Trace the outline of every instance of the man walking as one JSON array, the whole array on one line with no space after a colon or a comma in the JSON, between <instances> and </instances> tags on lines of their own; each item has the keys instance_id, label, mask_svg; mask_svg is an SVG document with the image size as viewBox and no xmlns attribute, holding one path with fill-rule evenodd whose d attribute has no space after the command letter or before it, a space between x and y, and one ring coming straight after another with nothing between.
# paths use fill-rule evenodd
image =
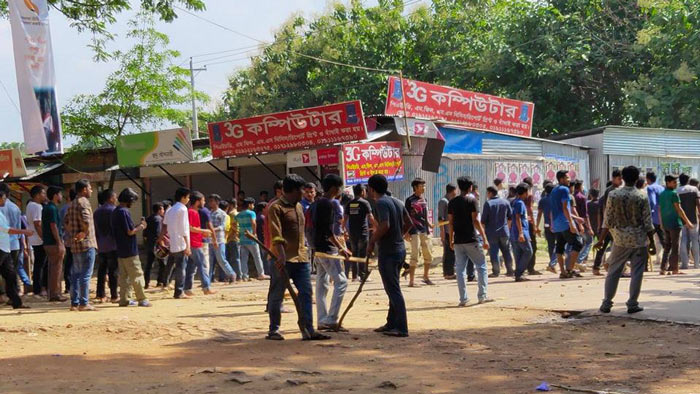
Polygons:
<instances>
[{"instance_id":1,"label":"man walking","mask_svg":"<svg viewBox=\"0 0 700 394\"><path fill-rule=\"evenodd\" d=\"M550 200L552 213L552 228L556 238L556 250L557 258L560 268L560 278L564 279L581 276L578 272L573 269L573 265L583 247L582 241L576 223L577 218L573 213L571 209L572 199L570 193L570 182L568 171L562 170L557 172L556 176L559 184L552 192L550 196ZM566 268L564 262L564 252L568 243L571 248L571 253Z\"/></svg>"},{"instance_id":2,"label":"man walking","mask_svg":"<svg viewBox=\"0 0 700 394\"><path fill-rule=\"evenodd\" d=\"M369 242L366 254L371 256L376 244L378 248L378 266L384 289L389 299L389 308L386 324L374 330L388 336L399 337L409 337L406 307L400 287L399 273L406 256L404 236L408 231L411 219L403 205L399 200L386 195L388 187L388 180L382 175L376 174L368 179L369 197L376 202L376 218L378 225Z\"/></svg>"},{"instance_id":3,"label":"man walking","mask_svg":"<svg viewBox=\"0 0 700 394\"><path fill-rule=\"evenodd\" d=\"M411 250L409 280L409 287L415 287L414 279L416 267L421 253L424 261L423 283L427 285L434 285L429 276L430 265L432 264L432 254L430 240L430 231L434 225L428 221L428 207L427 202L424 197L426 182L420 178L415 178L411 184L414 194L407 198L405 205L411 219L412 226L409 231L411 243Z\"/></svg>"},{"instance_id":4,"label":"man walking","mask_svg":"<svg viewBox=\"0 0 700 394\"><path fill-rule=\"evenodd\" d=\"M551 202L550 195L554 188L554 186L551 181L547 180L543 182L543 192L538 203L538 212L536 224L536 231L539 232L541 222L544 217L544 232L548 250L549 262L547 270L553 273L556 273L557 258L555 253L556 239L551 226Z\"/></svg>"},{"instance_id":5,"label":"man walking","mask_svg":"<svg viewBox=\"0 0 700 394\"><path fill-rule=\"evenodd\" d=\"M48 293L49 301L56 302L63 302L67 300L61 293L62 267L65 254L65 247L62 239L60 235L62 226L60 220L58 206L62 201L62 189L56 186L52 186L48 188L47 195L49 201L42 211L42 239L44 248L48 258Z\"/></svg>"},{"instance_id":6,"label":"man walking","mask_svg":"<svg viewBox=\"0 0 700 394\"><path fill-rule=\"evenodd\" d=\"M586 262L593 243L593 232L588 210L587 198L583 191L583 181L577 179L574 183L574 199L577 216L583 219L583 232L582 236L583 240L583 247L579 255L577 260L571 262L576 264L576 269L582 272L585 268L585 262Z\"/></svg>"},{"instance_id":7,"label":"man walking","mask_svg":"<svg viewBox=\"0 0 700 394\"><path fill-rule=\"evenodd\" d=\"M648 197L642 192L635 188L635 184L639 178L639 169L633 166L628 166L621 171L624 182L624 187L611 191L608 197L605 209L604 221L601 236L595 247L599 248L603 246L605 237L608 232L612 232L614 241L611 255L608 260L609 264L608 272L605 282L605 295L599 311L609 313L613 305L613 299L616 293L619 281L627 261L631 261L631 279L627 304L627 312L631 314L644 310L638 303L644 270L646 265L648 253L652 255L656 253L653 237L654 229L651 219L651 212Z\"/></svg>"},{"instance_id":8,"label":"man walking","mask_svg":"<svg viewBox=\"0 0 700 394\"><path fill-rule=\"evenodd\" d=\"M313 237L311 241L316 252L325 253L331 255L336 255L340 252L349 257L349 252L345 250L342 232L343 211L338 198L342 192L343 182L339 175L329 174L322 181L324 195L310 206L311 216L313 223ZM318 330L345 330L337 325L341 306L347 287L347 278L340 260L315 257L317 270L316 287L316 299L318 326ZM328 292L329 281L333 282L334 288L330 308L327 305L326 297Z\"/></svg>"},{"instance_id":9,"label":"man walking","mask_svg":"<svg viewBox=\"0 0 700 394\"><path fill-rule=\"evenodd\" d=\"M198 269L201 279L201 286L205 295L216 294L210 288L209 270L205 259L203 245L203 237L212 235L209 230L202 227L201 222L200 210L204 203L204 195L197 191L193 191L191 197L190 202L190 206L188 210L191 254L187 259L186 275L184 286L185 294L189 296L193 295L192 290L195 274Z\"/></svg>"},{"instance_id":10,"label":"man walking","mask_svg":"<svg viewBox=\"0 0 700 394\"><path fill-rule=\"evenodd\" d=\"M47 267L47 258L43 248L41 219L42 215L43 205L46 200L46 189L41 185L36 185L30 191L30 195L31 201L27 203L26 214L28 225L27 229L33 233L28 238L28 242L34 254L33 259L34 264L32 274L33 292L43 297L47 295L46 290L48 284Z\"/></svg>"},{"instance_id":11,"label":"man walking","mask_svg":"<svg viewBox=\"0 0 700 394\"><path fill-rule=\"evenodd\" d=\"M305 183L304 179L295 174L289 174L283 181L283 195L269 204L267 215L270 238L275 254L275 267L271 271L271 278L268 299L268 309L270 322L267 340L285 340L279 331L281 320L281 308L286 286L282 273L284 269L286 274L293 282L298 292L299 307L301 312L300 319L304 328L303 340L325 340L331 337L315 331L313 322L311 279L310 274L311 270L304 238L304 213L300 202L302 195L302 187Z\"/></svg>"},{"instance_id":12,"label":"man walking","mask_svg":"<svg viewBox=\"0 0 700 394\"><path fill-rule=\"evenodd\" d=\"M134 202L138 200L138 196L135 191L130 188L126 188L118 196L119 207L113 210L111 217L111 223L117 247L117 252L119 271L119 307L126 307L135 304L128 298L132 288L140 307L147 307L151 306L144 292L145 283L140 260L136 234L148 226L143 218L138 226L134 226L129 209Z\"/></svg>"},{"instance_id":13,"label":"man walking","mask_svg":"<svg viewBox=\"0 0 700 394\"><path fill-rule=\"evenodd\" d=\"M112 212L116 209L117 197L115 192L111 189L107 189L98 194L98 207L95 211L94 215L94 219L98 249L98 253L97 258L98 264L96 298L101 303L106 302L105 285L105 277L109 278L108 283L111 297L110 302L115 303L119 301L118 290L118 276L119 270L117 256L117 247L112 227L111 218Z\"/></svg>"},{"instance_id":14,"label":"man walking","mask_svg":"<svg viewBox=\"0 0 700 394\"><path fill-rule=\"evenodd\" d=\"M455 265L455 258L454 251L451 249L448 234L449 228L447 224L440 227L440 234L443 247L443 273L444 279L449 280L455 279L456 277L454 273ZM448 205L450 200L457 196L457 187L452 183L448 183L446 187L446 195L438 202L438 220L441 222L448 222Z\"/></svg>"},{"instance_id":15,"label":"man walking","mask_svg":"<svg viewBox=\"0 0 700 394\"><path fill-rule=\"evenodd\" d=\"M208 205L210 212L210 222L215 234L212 236L213 244L209 251L209 260L211 265L210 270L210 277L213 282L216 269L217 264L231 282L235 281L236 275L226 258L226 228L227 214L220 208L221 198L218 194L211 194L208 198Z\"/></svg>"},{"instance_id":16,"label":"man walking","mask_svg":"<svg viewBox=\"0 0 700 394\"><path fill-rule=\"evenodd\" d=\"M23 247L26 242L24 235L17 233L12 233L9 235L10 241L10 250L11 260L14 267L24 285L24 293L27 294L32 291L32 287L30 279L25 270L23 265L24 261L28 261L29 254L26 248ZM10 189L7 183L0 183L0 189L4 192L7 197L4 206L0 206L0 210L5 216L8 222L8 227L14 229L23 229L22 214L20 209L10 198Z\"/></svg>"},{"instance_id":17,"label":"man walking","mask_svg":"<svg viewBox=\"0 0 700 394\"><path fill-rule=\"evenodd\" d=\"M191 193L189 189L180 187L176 190L174 198L175 204L165 213L163 221L163 227L158 240L159 244L163 245L167 242L171 257L174 263L175 283L174 298L179 299L184 299L191 298L184 291L184 287L186 272L187 258L191 256L190 237L190 230L189 213L187 207Z\"/></svg>"},{"instance_id":18,"label":"man walking","mask_svg":"<svg viewBox=\"0 0 700 394\"><path fill-rule=\"evenodd\" d=\"M680 201L680 205L693 228L686 227L682 229L680 251L681 269L689 269L689 250L692 254L695 268L700 267L700 242L698 230L698 213L700 210L700 192L696 186L689 184L690 178L687 174L681 174L678 179L680 186L677 191Z\"/></svg>"},{"instance_id":19,"label":"man walking","mask_svg":"<svg viewBox=\"0 0 700 394\"><path fill-rule=\"evenodd\" d=\"M22 230L18 228L12 228L4 214L5 210L1 208L5 207L9 197L4 187L0 188L0 274L4 280L5 284L5 292L10 301L13 309L28 309L29 307L24 305L18 293L17 284L17 272L11 256L11 246L10 235L18 235L33 236L32 230Z\"/></svg>"},{"instance_id":20,"label":"man walking","mask_svg":"<svg viewBox=\"0 0 700 394\"><path fill-rule=\"evenodd\" d=\"M89 286L94 266L97 247L93 214L89 199L92 194L92 189L88 180L80 180L75 184L76 198L71 204L64 219L64 226L71 235L69 244L73 255L70 292L71 298L71 311L92 311L97 310L89 302Z\"/></svg>"},{"instance_id":21,"label":"man walking","mask_svg":"<svg viewBox=\"0 0 700 394\"><path fill-rule=\"evenodd\" d=\"M484 203L484 207L481 217L481 222L485 227L486 238L490 247L489 254L493 273L488 277L498 277L500 274L500 268L499 251L501 252L506 268L506 276L513 276L513 260L511 255L509 238L508 223L512 218L512 211L511 204L506 200L498 196L498 190L494 187L490 185L487 189L487 196L488 200Z\"/></svg>"},{"instance_id":22,"label":"man walking","mask_svg":"<svg viewBox=\"0 0 700 394\"><path fill-rule=\"evenodd\" d=\"M533 252L531 244L529 227L530 223L527 219L527 212L526 205L524 201L529 196L529 185L526 183L521 183L516 188L516 198L513 202L513 217L511 222L510 235L510 240L513 245L513 252L516 264L515 277L516 282L529 281L523 275L529 265Z\"/></svg>"},{"instance_id":23,"label":"man walking","mask_svg":"<svg viewBox=\"0 0 700 394\"><path fill-rule=\"evenodd\" d=\"M257 277L258 280L265 280L270 279L270 276L266 275L260 252L259 245L245 236L246 231L256 235L257 224L256 221L256 215L254 211L255 200L252 198L246 198L243 203L243 210L235 217L239 227L240 241L241 271L244 280L250 281L248 266L249 257L252 256L258 276Z\"/></svg>"},{"instance_id":24,"label":"man walking","mask_svg":"<svg viewBox=\"0 0 700 394\"><path fill-rule=\"evenodd\" d=\"M606 206L608 196L610 192L620 187L622 184L621 170L616 169L611 172L611 179L606 186L606 189L600 201L602 207ZM609 232L604 240L603 247L598 249L596 253L593 269L593 275L599 275L599 271L608 246L613 240L612 236ZM602 224L604 220L605 209L602 209L600 219Z\"/></svg>"},{"instance_id":25,"label":"man walking","mask_svg":"<svg viewBox=\"0 0 700 394\"><path fill-rule=\"evenodd\" d=\"M473 181L468 177L464 176L457 179L460 195L451 200L448 206L448 215L451 246L455 252L457 281L460 299L459 306L466 306L469 302L466 285L466 269L468 260L473 261L478 277L478 304L494 301L487 296L488 279L484 251L489 249L488 239L478 218L479 212L478 201L470 195L473 187ZM483 240L483 245L481 245L477 236L477 230Z\"/></svg>"},{"instance_id":26,"label":"man walking","mask_svg":"<svg viewBox=\"0 0 700 394\"><path fill-rule=\"evenodd\" d=\"M529 231L531 248L533 252L527 267L528 275L541 275L541 272L535 270L537 246L535 220L533 208L534 200L532 193L534 186L533 181L531 177L526 177L521 181L529 186L528 195L524 201L526 206L527 218L529 223L528 227Z\"/></svg>"},{"instance_id":27,"label":"man walking","mask_svg":"<svg viewBox=\"0 0 700 394\"><path fill-rule=\"evenodd\" d=\"M693 223L691 223L680 205L681 201L676 191L677 183L677 178L672 175L665 175L666 189L659 195L659 212L660 220L664 234L664 255L660 272L662 276L668 272L668 274L680 274L679 267L679 259L680 237L681 230L684 225L689 229L694 229Z\"/></svg>"},{"instance_id":28,"label":"man walking","mask_svg":"<svg viewBox=\"0 0 700 394\"><path fill-rule=\"evenodd\" d=\"M653 172L648 172L646 175L647 185L647 193L650 205L652 220L655 229L656 241L656 248L658 252L664 246L664 233L661 227L659 212L659 205L658 203L660 195L664 190L664 187L658 184L657 179L657 175ZM658 266L659 264L660 257L665 254L656 252L656 262Z\"/></svg>"}]
</instances>

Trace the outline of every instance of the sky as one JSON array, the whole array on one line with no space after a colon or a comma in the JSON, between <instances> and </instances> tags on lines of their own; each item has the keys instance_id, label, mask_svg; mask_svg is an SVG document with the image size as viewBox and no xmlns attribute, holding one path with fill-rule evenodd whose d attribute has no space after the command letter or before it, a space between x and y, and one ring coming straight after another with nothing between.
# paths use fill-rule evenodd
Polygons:
<instances>
[{"instance_id":1,"label":"sky","mask_svg":"<svg viewBox=\"0 0 700 394\"><path fill-rule=\"evenodd\" d=\"M105 78L116 69L116 62L93 62L93 53L88 47L91 36L87 33L78 33L61 13L52 10L50 15L52 40L56 70L58 102L60 108L77 94L98 93L104 85ZM328 10L327 0L206 0L207 10L196 14L202 17L263 41L270 41L281 25L293 15L301 14L308 18ZM195 17L179 11L179 18L172 23L158 22L158 29L169 36L171 41L170 48L180 51L182 57L176 62L187 66L188 58L212 52L255 46L257 42L235 34ZM0 142L18 142L23 140L19 110L13 104L19 105L9 20L0 19ZM256 49L244 54L226 53L195 57L195 61L204 61L194 66L200 67L208 63L207 69L196 76L196 88L207 93L215 102L227 86L228 76L250 63L244 56L257 54ZM125 37L127 23L133 12L118 15L118 22L110 27L110 31L117 34L116 40L108 44L108 49L128 49L131 45ZM367 6L376 5L376 0L364 0Z\"/></svg>"}]
</instances>

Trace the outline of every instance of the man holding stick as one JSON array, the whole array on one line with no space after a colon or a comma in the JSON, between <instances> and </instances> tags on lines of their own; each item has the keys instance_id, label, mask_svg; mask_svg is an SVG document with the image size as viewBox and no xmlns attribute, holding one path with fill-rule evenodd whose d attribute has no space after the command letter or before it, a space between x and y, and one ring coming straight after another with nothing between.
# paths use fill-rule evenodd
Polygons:
<instances>
[{"instance_id":1,"label":"man holding stick","mask_svg":"<svg viewBox=\"0 0 700 394\"><path fill-rule=\"evenodd\" d=\"M309 207L313 224L313 246L315 251L332 255L338 255L341 251L346 257L350 254L343 246L342 232L343 210L337 197L342 193L343 180L337 174L328 174L322 181L324 192L323 196ZM315 257L317 268L316 297L318 329L324 330L347 331L338 326L338 319L342 302L347 288L347 278L340 260L318 257ZM329 279L333 281L334 289L330 308L328 308L326 298L328 291Z\"/></svg>"},{"instance_id":2,"label":"man holding stick","mask_svg":"<svg viewBox=\"0 0 700 394\"><path fill-rule=\"evenodd\" d=\"M270 325L267 340L285 340L279 331L281 321L281 307L286 287L285 276L292 279L298 292L300 318L303 322L304 332L303 340L325 340L331 337L315 331L313 324L312 297L310 271L311 270L304 238L304 214L300 203L304 179L295 174L290 174L283 180L283 195L268 206L268 214L267 219L269 224L270 238L276 258L275 262L276 268L271 270L271 280L268 298L268 308L270 320ZM286 272L286 276L281 273Z\"/></svg>"},{"instance_id":3,"label":"man holding stick","mask_svg":"<svg viewBox=\"0 0 700 394\"><path fill-rule=\"evenodd\" d=\"M375 244L379 245L378 256L378 265L384 288L390 303L386 324L374 330L388 336L399 337L408 337L407 315L405 302L400 287L399 274L406 256L406 252L403 237L408 232L411 220L403 205L399 200L386 195L388 187L388 181L383 175L375 174L368 181L369 197L376 201L377 220L378 226L371 238L367 250L368 257L373 253Z\"/></svg>"}]
</instances>

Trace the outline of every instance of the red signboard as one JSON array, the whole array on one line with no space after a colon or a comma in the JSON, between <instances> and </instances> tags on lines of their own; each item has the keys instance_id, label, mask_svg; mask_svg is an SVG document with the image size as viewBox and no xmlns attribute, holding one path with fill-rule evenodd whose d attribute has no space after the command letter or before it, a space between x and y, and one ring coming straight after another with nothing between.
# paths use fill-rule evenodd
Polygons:
<instances>
[{"instance_id":1,"label":"red signboard","mask_svg":"<svg viewBox=\"0 0 700 394\"><path fill-rule=\"evenodd\" d=\"M208 124L212 154L214 158L219 158L243 155L304 149L329 144L362 140L368 138L360 100L347 102L318 107L290 111L248 118Z\"/></svg>"},{"instance_id":2,"label":"red signboard","mask_svg":"<svg viewBox=\"0 0 700 394\"><path fill-rule=\"evenodd\" d=\"M381 142L358 144L347 144L342 146L345 184L352 185L366 182L373 174L381 174L386 176L389 181L403 180L404 174L404 170L401 155L401 143L397 141Z\"/></svg>"},{"instance_id":3,"label":"red signboard","mask_svg":"<svg viewBox=\"0 0 700 394\"><path fill-rule=\"evenodd\" d=\"M476 130L482 130L521 136L531 136L534 107L533 103L509 99L416 81L403 79L403 89L399 78L392 76L389 80L388 92L385 113L390 116L404 116L404 100L406 116L434 120L442 120L463 125ZM404 99L403 91L407 92Z\"/></svg>"},{"instance_id":4,"label":"red signboard","mask_svg":"<svg viewBox=\"0 0 700 394\"><path fill-rule=\"evenodd\" d=\"M338 147L333 147L327 148L318 149L317 152L318 161L318 165L323 166L331 166L339 164L339 152L340 152Z\"/></svg>"}]
</instances>

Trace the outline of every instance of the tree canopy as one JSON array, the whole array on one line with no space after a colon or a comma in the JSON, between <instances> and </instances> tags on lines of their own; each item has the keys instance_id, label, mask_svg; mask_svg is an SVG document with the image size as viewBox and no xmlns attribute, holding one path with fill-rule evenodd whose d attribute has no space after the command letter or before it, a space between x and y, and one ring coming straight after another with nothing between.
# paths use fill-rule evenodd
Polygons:
<instances>
[{"instance_id":1,"label":"tree canopy","mask_svg":"<svg viewBox=\"0 0 700 394\"><path fill-rule=\"evenodd\" d=\"M700 119L695 115L700 107L700 94L695 68L700 62L699 28L700 3L692 0L547 0L432 0L431 5L405 10L402 0L380 0L378 6L368 8L354 0L348 4L337 3L325 14L310 20L295 16L279 29L272 44L263 48L249 66L232 74L217 118L236 118L351 99L362 99L366 114L383 113L388 74L320 62L308 57L312 56L349 64L389 70L401 70L407 78L535 102L534 135L544 136L610 124L687 128L700 128Z\"/></svg>"}]
</instances>

